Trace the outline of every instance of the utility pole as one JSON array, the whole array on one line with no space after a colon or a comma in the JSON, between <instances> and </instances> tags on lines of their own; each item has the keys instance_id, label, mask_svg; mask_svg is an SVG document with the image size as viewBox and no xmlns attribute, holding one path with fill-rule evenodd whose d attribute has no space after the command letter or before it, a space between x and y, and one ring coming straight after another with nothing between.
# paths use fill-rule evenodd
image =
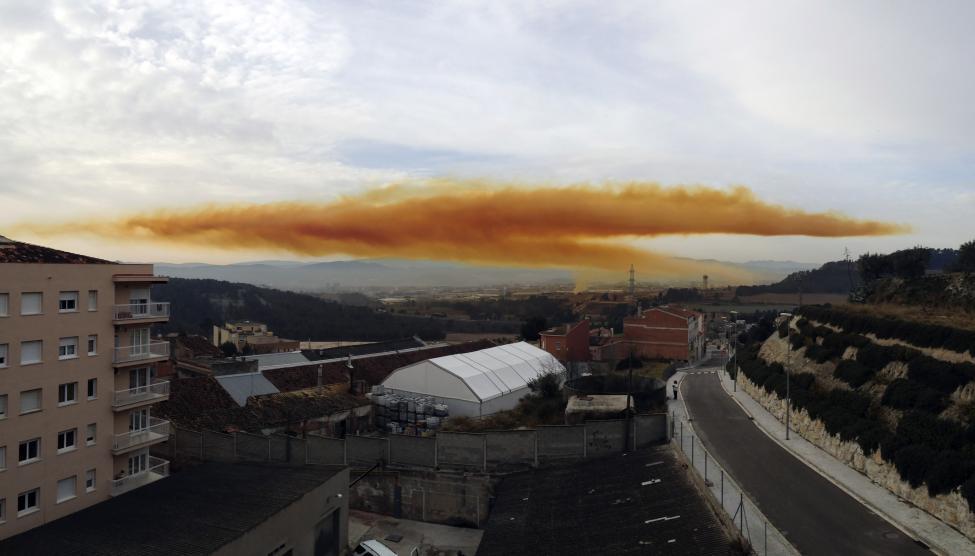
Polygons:
<instances>
[{"instance_id":1,"label":"utility pole","mask_svg":"<svg viewBox=\"0 0 975 556\"><path fill-rule=\"evenodd\" d=\"M733 382L733 392L737 392L737 377L738 373L737 362L737 321L738 311L729 311L733 319L733 329L731 342L729 347L732 349L732 367L734 371Z\"/></svg>"},{"instance_id":2,"label":"utility pole","mask_svg":"<svg viewBox=\"0 0 975 556\"><path fill-rule=\"evenodd\" d=\"M631 264L629 271L629 293L631 297L635 297L635 270L633 265Z\"/></svg>"},{"instance_id":3,"label":"utility pole","mask_svg":"<svg viewBox=\"0 0 975 556\"><path fill-rule=\"evenodd\" d=\"M787 348L788 350L786 370L787 384L786 407L786 433L785 437L788 441L790 438L790 426L791 404L791 398L790 379L791 371L790 371L792 356L792 345L787 340Z\"/></svg>"}]
</instances>

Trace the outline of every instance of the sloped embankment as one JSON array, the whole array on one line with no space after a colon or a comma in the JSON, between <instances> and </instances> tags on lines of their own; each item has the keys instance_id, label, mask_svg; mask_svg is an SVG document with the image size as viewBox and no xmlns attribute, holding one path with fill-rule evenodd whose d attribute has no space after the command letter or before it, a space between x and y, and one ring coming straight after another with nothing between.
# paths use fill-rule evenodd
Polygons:
<instances>
[{"instance_id":1,"label":"sloped embankment","mask_svg":"<svg viewBox=\"0 0 975 556\"><path fill-rule=\"evenodd\" d=\"M820 308L803 309L802 314L752 337L752 342L738 352L745 390L780 419L785 419L786 367L789 371L792 402L791 420L796 432L884 487L975 539L975 363L946 361L903 345L880 345L875 339L880 336L893 337L888 329L869 332L874 339L861 333L852 333L837 324L809 320ZM940 339L928 338L929 349ZM910 327L899 327L902 332L911 333ZM966 347L958 341L951 346ZM946 349L943 341L937 349Z\"/></svg>"}]
</instances>

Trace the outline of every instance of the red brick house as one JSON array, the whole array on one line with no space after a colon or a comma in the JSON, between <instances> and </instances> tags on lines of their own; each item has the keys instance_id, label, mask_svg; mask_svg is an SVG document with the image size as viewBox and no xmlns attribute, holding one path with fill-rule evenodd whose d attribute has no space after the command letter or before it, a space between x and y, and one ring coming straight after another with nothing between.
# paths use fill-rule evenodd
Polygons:
<instances>
[{"instance_id":1,"label":"red brick house","mask_svg":"<svg viewBox=\"0 0 975 556\"><path fill-rule=\"evenodd\" d=\"M636 355L655 359L697 361L703 356L703 324L702 314L675 306L662 306L648 309L635 316L624 318L624 342Z\"/></svg>"},{"instance_id":2,"label":"red brick house","mask_svg":"<svg viewBox=\"0 0 975 556\"><path fill-rule=\"evenodd\" d=\"M540 333L540 347L551 354L561 362L581 362L590 360L589 337L589 320L583 320L578 323L556 327Z\"/></svg>"}]
</instances>

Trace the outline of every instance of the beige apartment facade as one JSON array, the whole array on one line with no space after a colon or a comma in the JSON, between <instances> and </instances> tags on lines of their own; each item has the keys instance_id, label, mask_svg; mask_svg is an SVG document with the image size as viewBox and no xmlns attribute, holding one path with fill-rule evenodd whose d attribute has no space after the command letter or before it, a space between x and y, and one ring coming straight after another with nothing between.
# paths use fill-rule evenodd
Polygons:
<instances>
[{"instance_id":1,"label":"beige apartment facade","mask_svg":"<svg viewBox=\"0 0 975 556\"><path fill-rule=\"evenodd\" d=\"M166 281L153 275L152 265L118 264L11 241L0 237L0 538L6 538L169 475L167 462L149 455L149 447L168 439L170 423L153 417L152 405L168 398L168 382L155 379L155 364L168 358L169 343L151 339L151 324L168 321L169 304L151 302L150 284Z\"/></svg>"}]
</instances>

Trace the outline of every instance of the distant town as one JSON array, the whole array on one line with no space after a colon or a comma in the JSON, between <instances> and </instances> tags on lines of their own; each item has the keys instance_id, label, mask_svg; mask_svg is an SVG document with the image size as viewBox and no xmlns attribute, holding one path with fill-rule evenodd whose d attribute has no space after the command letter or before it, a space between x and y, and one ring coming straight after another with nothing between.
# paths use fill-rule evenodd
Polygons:
<instances>
[{"instance_id":1,"label":"distant town","mask_svg":"<svg viewBox=\"0 0 975 556\"><path fill-rule=\"evenodd\" d=\"M975 470L969 466L970 389L975 377L975 329L971 324L973 246L941 251L916 249L797 271L768 286L712 287L705 276L695 287L646 287L631 266L618 286L586 289L506 286L370 297L360 292L296 293L244 284L159 275L150 264L121 264L0 237L0 364L4 369L0 494L0 553L86 554L95 537L112 538L112 554L179 553L266 554L508 554L525 552L602 553L611 545L622 553L759 554L877 549L885 553L965 553L975 537ZM830 517L812 518L782 501L809 494L828 502Z\"/></svg>"}]
</instances>

